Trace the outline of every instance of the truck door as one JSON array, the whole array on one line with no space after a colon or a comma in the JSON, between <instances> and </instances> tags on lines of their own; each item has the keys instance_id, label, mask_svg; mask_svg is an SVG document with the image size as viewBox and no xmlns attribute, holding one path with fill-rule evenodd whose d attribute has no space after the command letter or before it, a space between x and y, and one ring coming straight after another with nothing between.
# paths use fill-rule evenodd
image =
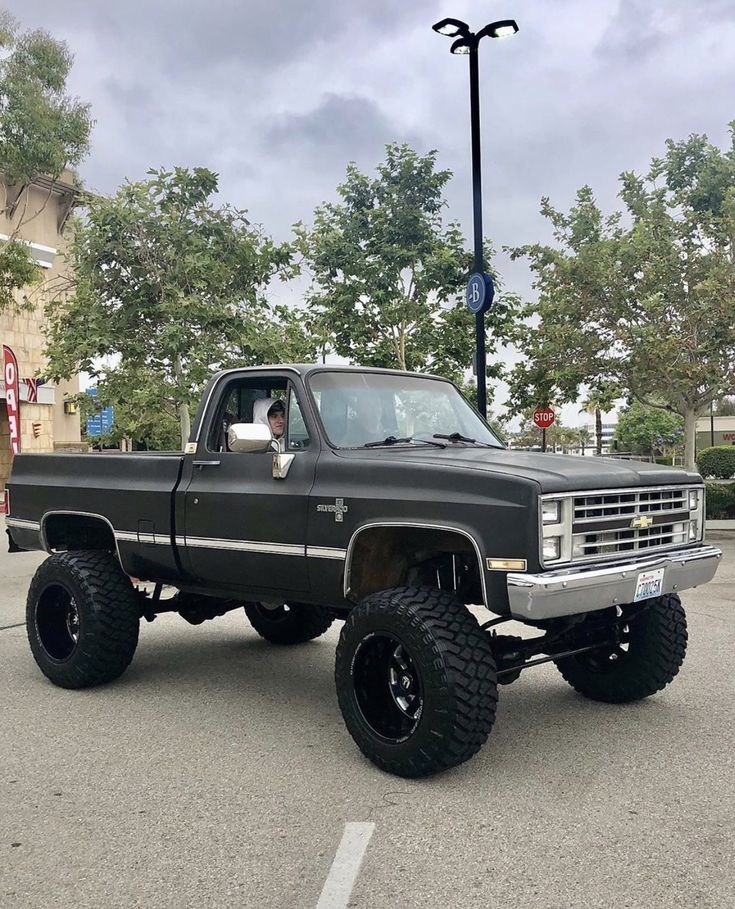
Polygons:
<instances>
[{"instance_id":1,"label":"truck door","mask_svg":"<svg viewBox=\"0 0 735 909\"><path fill-rule=\"evenodd\" d=\"M188 484L182 483L185 493L184 509L185 549L189 569L197 578L213 587L305 591L309 588L305 548L308 496L314 481L318 449L317 436L308 430L295 386L287 376L277 374L252 376L242 373L216 387L201 427L195 456L187 458ZM234 422L252 422L255 402L263 398L274 398L284 402L286 421L283 445L285 452L295 455L284 480L273 477L273 452L247 453L229 451L226 440L227 427Z\"/></svg>"}]
</instances>

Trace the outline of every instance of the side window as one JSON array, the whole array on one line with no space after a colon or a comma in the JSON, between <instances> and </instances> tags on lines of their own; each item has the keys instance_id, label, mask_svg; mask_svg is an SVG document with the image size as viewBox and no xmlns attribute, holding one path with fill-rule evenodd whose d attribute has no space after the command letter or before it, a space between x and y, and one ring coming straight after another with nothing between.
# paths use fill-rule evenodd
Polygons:
<instances>
[{"instance_id":1,"label":"side window","mask_svg":"<svg viewBox=\"0 0 735 909\"><path fill-rule=\"evenodd\" d=\"M299 401L295 391L292 386L289 391L288 406L287 449L291 451L297 450L301 450L308 447L310 443L310 439Z\"/></svg>"},{"instance_id":2,"label":"side window","mask_svg":"<svg viewBox=\"0 0 735 909\"><path fill-rule=\"evenodd\" d=\"M227 452L227 431L232 423L244 423L263 422L262 415L257 419L257 415L263 407L257 402L267 399L281 402L281 415L286 409L286 397L287 381L284 377L260 378L253 377L231 381L217 403L214 418L209 427L206 444L207 450L211 452Z\"/></svg>"}]
</instances>

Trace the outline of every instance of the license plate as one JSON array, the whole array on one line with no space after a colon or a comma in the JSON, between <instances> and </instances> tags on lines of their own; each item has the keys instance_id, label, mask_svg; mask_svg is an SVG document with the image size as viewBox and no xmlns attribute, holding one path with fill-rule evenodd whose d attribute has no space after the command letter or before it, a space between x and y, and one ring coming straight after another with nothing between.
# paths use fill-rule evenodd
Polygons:
<instances>
[{"instance_id":1,"label":"license plate","mask_svg":"<svg viewBox=\"0 0 735 909\"><path fill-rule=\"evenodd\" d=\"M659 597L662 593L664 574L664 568L651 571L646 571L639 573L633 602L637 602L651 598Z\"/></svg>"}]
</instances>

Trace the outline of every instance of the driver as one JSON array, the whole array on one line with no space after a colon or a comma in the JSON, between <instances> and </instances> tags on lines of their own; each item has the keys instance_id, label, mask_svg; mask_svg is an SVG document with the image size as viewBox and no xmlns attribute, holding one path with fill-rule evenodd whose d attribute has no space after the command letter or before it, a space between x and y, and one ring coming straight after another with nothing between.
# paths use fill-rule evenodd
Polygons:
<instances>
[{"instance_id":1,"label":"driver","mask_svg":"<svg viewBox=\"0 0 735 909\"><path fill-rule=\"evenodd\" d=\"M282 439L285 429L285 406L283 400L272 398L264 398L255 400L253 407L253 423L258 424L263 424L268 426L274 439Z\"/></svg>"}]
</instances>

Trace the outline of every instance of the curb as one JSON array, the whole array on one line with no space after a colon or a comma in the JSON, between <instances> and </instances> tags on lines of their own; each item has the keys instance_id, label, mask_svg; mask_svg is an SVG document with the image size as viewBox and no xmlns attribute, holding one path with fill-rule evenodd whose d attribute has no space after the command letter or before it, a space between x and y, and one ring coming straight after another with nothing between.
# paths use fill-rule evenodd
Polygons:
<instances>
[{"instance_id":1,"label":"curb","mask_svg":"<svg viewBox=\"0 0 735 909\"><path fill-rule=\"evenodd\" d=\"M726 531L735 532L735 519L717 520L711 519L706 521L705 527L707 531Z\"/></svg>"}]
</instances>

